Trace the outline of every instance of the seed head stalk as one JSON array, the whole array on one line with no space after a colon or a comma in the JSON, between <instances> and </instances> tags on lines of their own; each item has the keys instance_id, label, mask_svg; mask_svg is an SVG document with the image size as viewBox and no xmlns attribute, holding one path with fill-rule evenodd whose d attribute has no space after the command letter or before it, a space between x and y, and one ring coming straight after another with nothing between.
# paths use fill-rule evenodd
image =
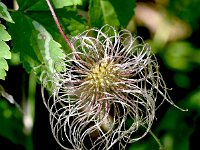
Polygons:
<instances>
[{"instance_id":1,"label":"seed head stalk","mask_svg":"<svg viewBox=\"0 0 200 150\"><path fill-rule=\"evenodd\" d=\"M64 32L58 19L58 17L57 17L52 5L51 4L50 0L46 0L47 3L51 13L55 22L57 27L59 30L59 31L64 39L65 40L72 51L73 52L77 55L75 56L79 58L77 54L75 49L74 48L74 47L70 41L69 39Z\"/></svg>"}]
</instances>

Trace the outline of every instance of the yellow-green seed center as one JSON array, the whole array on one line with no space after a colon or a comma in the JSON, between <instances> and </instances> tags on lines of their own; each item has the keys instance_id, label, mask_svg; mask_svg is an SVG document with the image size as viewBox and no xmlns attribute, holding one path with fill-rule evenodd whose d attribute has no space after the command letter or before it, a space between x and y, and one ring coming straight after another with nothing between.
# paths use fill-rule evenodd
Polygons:
<instances>
[{"instance_id":1,"label":"yellow-green seed center","mask_svg":"<svg viewBox=\"0 0 200 150\"><path fill-rule=\"evenodd\" d=\"M108 89L111 85L112 87L113 81L114 83L117 79L118 74L118 70L116 66L115 67L113 62L109 62L106 60L102 61L101 63L97 64L92 68L91 69L91 73L88 75L87 80L89 81L90 85L96 88L101 89Z\"/></svg>"}]
</instances>

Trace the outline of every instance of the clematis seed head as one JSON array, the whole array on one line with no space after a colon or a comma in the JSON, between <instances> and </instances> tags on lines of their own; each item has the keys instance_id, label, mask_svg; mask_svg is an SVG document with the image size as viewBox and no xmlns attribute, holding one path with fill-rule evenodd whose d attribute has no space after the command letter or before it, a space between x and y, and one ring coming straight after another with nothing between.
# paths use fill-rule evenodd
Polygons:
<instances>
[{"instance_id":1,"label":"clematis seed head","mask_svg":"<svg viewBox=\"0 0 200 150\"><path fill-rule=\"evenodd\" d=\"M106 25L99 29L93 28L82 33L72 38L71 42L73 46L74 51L66 55L65 59L59 65L60 71L56 70L56 65L55 65L53 74L43 76L43 87L50 86L51 97L47 99L44 98L44 102L50 114L50 121L52 132L56 140L64 149L85 150L109 150L114 148L122 150L126 147L127 143L131 143L139 140L145 136L149 131L155 118L155 112L162 103L166 101L177 107L170 98L167 92L167 88L163 79L160 73L157 61L155 57L152 53L149 45L143 41L141 37L133 36L128 30L124 30L117 32L112 26Z\"/></svg>"}]
</instances>

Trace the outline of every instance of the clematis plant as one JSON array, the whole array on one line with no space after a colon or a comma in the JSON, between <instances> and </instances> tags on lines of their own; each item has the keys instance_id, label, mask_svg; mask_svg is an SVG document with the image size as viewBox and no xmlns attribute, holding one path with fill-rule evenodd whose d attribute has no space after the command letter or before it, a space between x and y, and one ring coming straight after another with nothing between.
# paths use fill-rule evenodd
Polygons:
<instances>
[{"instance_id":1,"label":"clematis plant","mask_svg":"<svg viewBox=\"0 0 200 150\"><path fill-rule=\"evenodd\" d=\"M155 117L155 113L159 106L165 101L167 101L174 106L178 108L169 97L165 83L160 73L156 57L152 54L150 46L144 42L142 38L138 36L134 36L127 30L122 30L118 32L113 26L106 25L99 29L93 28L83 32L69 40L65 35L54 12L49 0L47 0L50 10L61 33L72 50L65 58L62 63L55 64L54 71L51 77L43 77L43 87L51 86L50 90L51 96L46 100L44 96L44 102L50 114L50 122L53 135L60 146L64 149L84 150L87 149L94 150L98 149L105 150L109 150L116 147L121 150L125 149L127 143L131 143L139 140L149 133ZM63 69L58 70L58 66Z\"/></svg>"}]
</instances>

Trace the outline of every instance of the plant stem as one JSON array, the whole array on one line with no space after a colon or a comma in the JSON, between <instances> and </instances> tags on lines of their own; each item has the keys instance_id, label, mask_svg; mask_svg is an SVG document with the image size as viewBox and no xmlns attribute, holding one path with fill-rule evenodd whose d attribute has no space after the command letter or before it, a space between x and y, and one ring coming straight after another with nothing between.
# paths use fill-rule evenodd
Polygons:
<instances>
[{"instance_id":1,"label":"plant stem","mask_svg":"<svg viewBox=\"0 0 200 150\"><path fill-rule=\"evenodd\" d=\"M10 12L15 12L16 10L8 8L6 9Z\"/></svg>"},{"instance_id":2,"label":"plant stem","mask_svg":"<svg viewBox=\"0 0 200 150\"><path fill-rule=\"evenodd\" d=\"M159 150L164 150L164 149L160 141L154 133L150 130L149 131L149 132L156 141L157 142L159 146Z\"/></svg>"},{"instance_id":3,"label":"plant stem","mask_svg":"<svg viewBox=\"0 0 200 150\"><path fill-rule=\"evenodd\" d=\"M62 28L58 19L52 6L50 2L50 0L46 0L47 3L52 15L55 22L59 30L59 31L64 39L67 43L70 48L71 48L72 52L75 52L75 50L73 46L68 38L65 34Z\"/></svg>"}]
</instances>

